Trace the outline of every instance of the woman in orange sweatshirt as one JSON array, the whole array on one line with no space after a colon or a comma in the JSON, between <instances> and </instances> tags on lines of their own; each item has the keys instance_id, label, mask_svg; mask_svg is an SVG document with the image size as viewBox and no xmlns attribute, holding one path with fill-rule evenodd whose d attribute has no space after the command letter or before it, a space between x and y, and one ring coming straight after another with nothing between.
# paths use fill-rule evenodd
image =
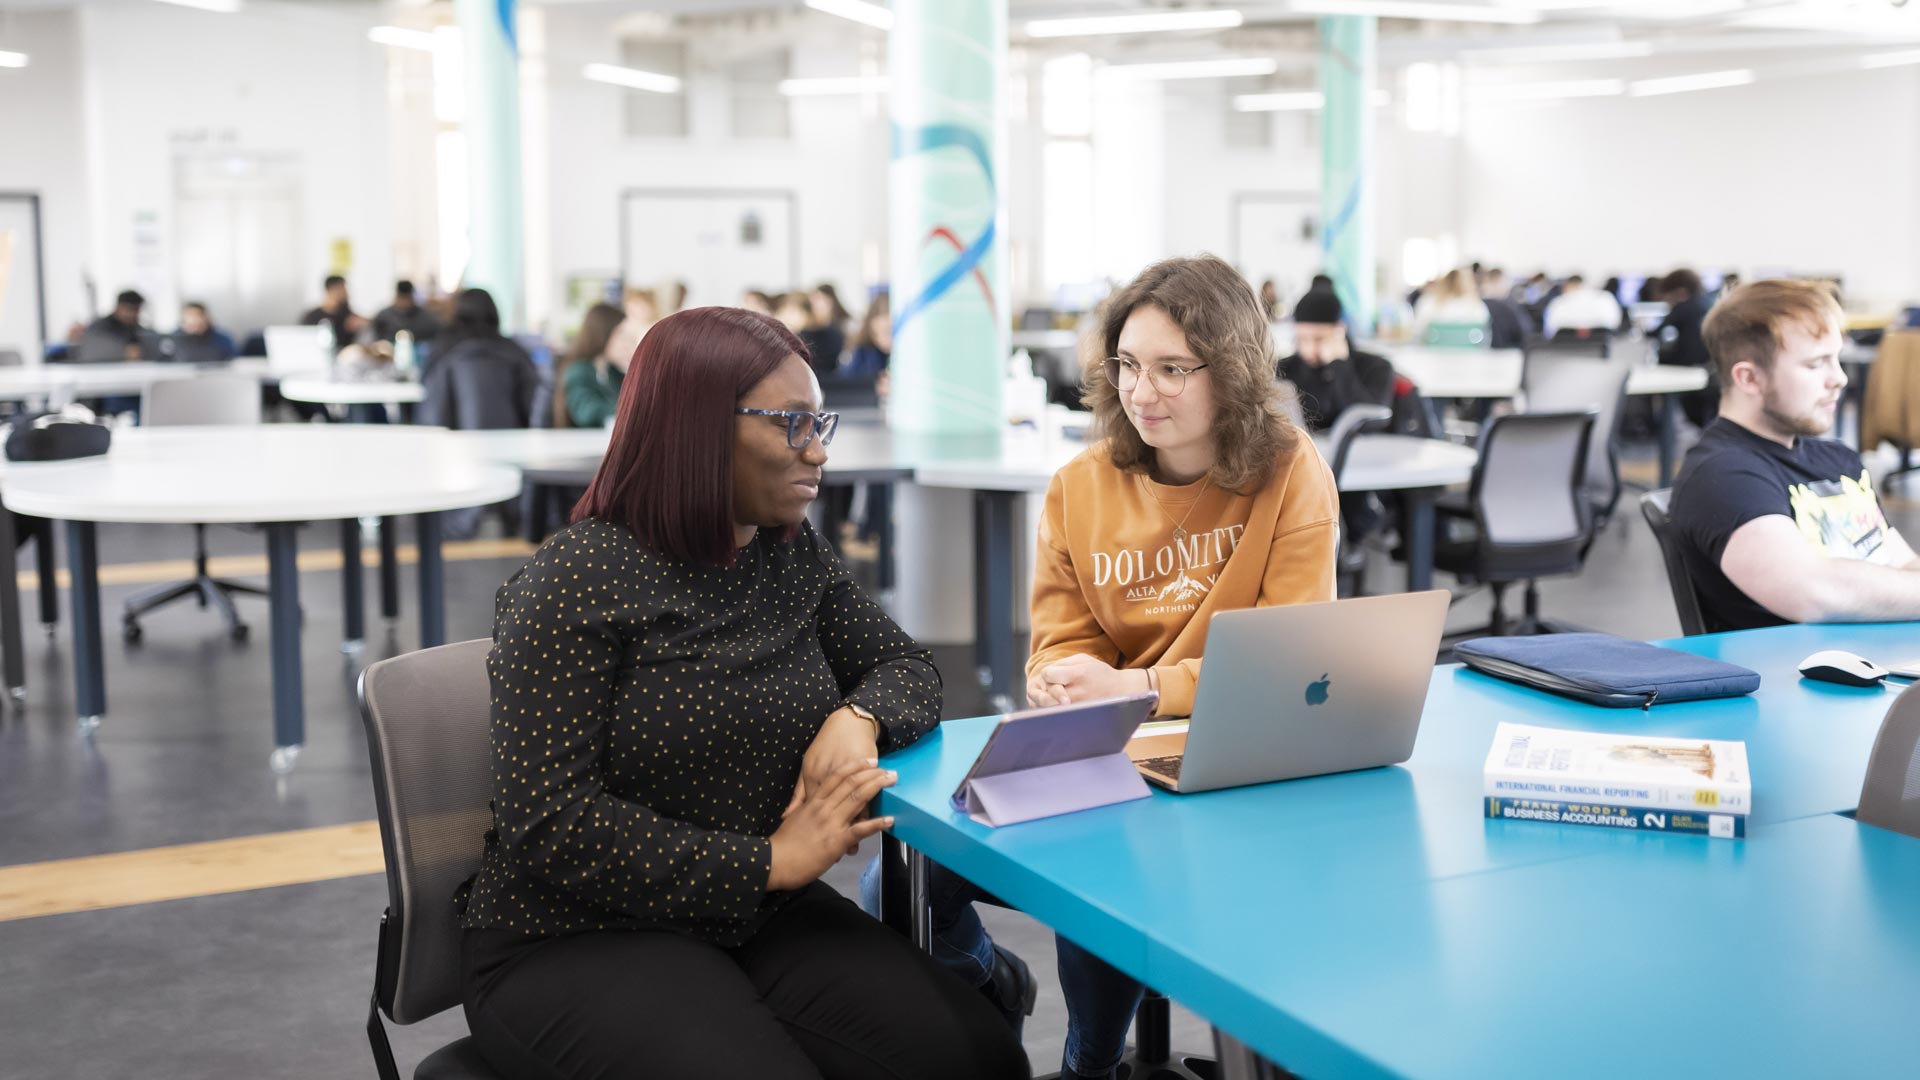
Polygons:
<instances>
[{"instance_id":1,"label":"woman in orange sweatshirt","mask_svg":"<svg viewBox=\"0 0 1920 1080\"><path fill-rule=\"evenodd\" d=\"M1163 717L1190 714L1210 615L1221 610L1333 599L1338 507L1331 471L1310 440L1286 419L1266 318L1255 294L1238 272L1215 256L1168 259L1150 267L1103 304L1097 338L1084 343L1086 397L1103 438L1055 474L1047 496L1034 572L1027 696L1036 707L1156 690ZM1128 1024L1143 992L1139 983L1061 937L1057 963L1069 1017L1061 1077L1110 1077L1123 1055ZM934 956L993 1000L1017 1031L1034 1004L1034 980L1022 960L991 942L972 905L991 896L936 865L931 868ZM869 910L877 906L877 880L870 885Z\"/></svg>"}]
</instances>

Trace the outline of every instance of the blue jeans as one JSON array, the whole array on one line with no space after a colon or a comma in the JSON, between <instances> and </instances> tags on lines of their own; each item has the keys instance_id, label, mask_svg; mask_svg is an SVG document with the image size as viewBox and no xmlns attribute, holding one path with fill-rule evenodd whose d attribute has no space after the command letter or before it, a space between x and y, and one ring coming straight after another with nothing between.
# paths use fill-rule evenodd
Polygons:
<instances>
[{"instance_id":1,"label":"blue jeans","mask_svg":"<svg viewBox=\"0 0 1920 1080\"><path fill-rule=\"evenodd\" d=\"M1062 1061L1064 1074L1110 1079L1124 1054L1127 1031L1144 992L1141 984L1091 953L1056 934L1058 974L1068 1012L1068 1027ZM990 980L994 959L993 944L974 908L975 901L1008 906L964 878L929 860L929 890L934 959L972 986L982 987ZM877 856L866 866L860 881L860 905L876 918L880 914L880 862Z\"/></svg>"}]
</instances>

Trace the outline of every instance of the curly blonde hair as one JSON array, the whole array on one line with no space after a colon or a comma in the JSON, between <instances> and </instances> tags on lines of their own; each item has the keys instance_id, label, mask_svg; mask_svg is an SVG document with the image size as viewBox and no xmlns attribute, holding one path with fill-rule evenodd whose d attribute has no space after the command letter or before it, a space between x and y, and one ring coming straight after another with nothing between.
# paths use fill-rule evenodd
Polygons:
<instances>
[{"instance_id":1,"label":"curly blonde hair","mask_svg":"<svg viewBox=\"0 0 1920 1080\"><path fill-rule=\"evenodd\" d=\"M1301 434L1287 416L1285 386L1277 380L1269 326L1255 291L1231 265L1214 255L1158 261L1105 300L1098 311L1099 333L1083 345L1083 403L1093 411L1098 434L1107 438L1112 464L1126 472L1147 472L1155 465L1155 454L1125 414L1119 391L1105 378L1104 361L1117 354L1120 335L1129 315L1144 304L1159 308L1183 331L1189 346L1213 379L1215 460L1210 476L1217 487L1243 494L1261 488L1296 450Z\"/></svg>"}]
</instances>

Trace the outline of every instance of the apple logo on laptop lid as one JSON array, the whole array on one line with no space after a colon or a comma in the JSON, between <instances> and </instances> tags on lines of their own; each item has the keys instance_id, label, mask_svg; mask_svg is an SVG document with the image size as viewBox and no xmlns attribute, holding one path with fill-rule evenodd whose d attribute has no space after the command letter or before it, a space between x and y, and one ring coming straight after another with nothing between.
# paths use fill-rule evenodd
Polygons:
<instances>
[{"instance_id":1,"label":"apple logo on laptop lid","mask_svg":"<svg viewBox=\"0 0 1920 1080\"><path fill-rule=\"evenodd\" d=\"M1305 701L1310 706L1316 706L1324 703L1329 699L1330 681L1328 673L1323 673L1319 680L1310 683L1305 692Z\"/></svg>"}]
</instances>

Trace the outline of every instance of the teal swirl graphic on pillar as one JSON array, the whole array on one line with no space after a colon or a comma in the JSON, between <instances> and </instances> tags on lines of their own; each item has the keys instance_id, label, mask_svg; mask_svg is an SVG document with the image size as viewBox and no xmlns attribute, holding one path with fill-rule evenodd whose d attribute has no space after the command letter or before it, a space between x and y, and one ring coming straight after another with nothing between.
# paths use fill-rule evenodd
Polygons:
<instances>
[{"instance_id":1,"label":"teal swirl graphic on pillar","mask_svg":"<svg viewBox=\"0 0 1920 1080\"><path fill-rule=\"evenodd\" d=\"M463 37L466 68L467 111L462 126L468 159L470 256L461 279L466 286L487 289L501 312L503 327L509 334L523 325L522 298L523 236L522 220L519 68L514 30L516 0L455 0L455 14Z\"/></svg>"},{"instance_id":2,"label":"teal swirl graphic on pillar","mask_svg":"<svg viewBox=\"0 0 1920 1080\"><path fill-rule=\"evenodd\" d=\"M1000 157L1004 143L1005 0L896 0L890 42L892 149L890 172L889 239L894 336L889 417L895 429L908 435L996 435L1003 424L1000 399L1008 344L1004 203Z\"/></svg>"},{"instance_id":3,"label":"teal swirl graphic on pillar","mask_svg":"<svg viewBox=\"0 0 1920 1080\"><path fill-rule=\"evenodd\" d=\"M932 227L922 241L923 248L936 239L945 240L958 251L957 258L938 271L922 292L901 306L893 318L893 334L897 339L903 327L925 308L943 295L970 272L977 281L992 314L995 307L992 287L980 267L981 261L992 248L996 233L994 221L989 220L978 238L970 244L963 244L951 226L943 224ZM985 143L976 132L956 125L937 125L915 132L894 131L893 155L894 159L954 146L967 152L979 166L991 195L995 186L992 165Z\"/></svg>"},{"instance_id":4,"label":"teal swirl graphic on pillar","mask_svg":"<svg viewBox=\"0 0 1920 1080\"><path fill-rule=\"evenodd\" d=\"M1375 273L1372 153L1374 110L1372 103L1377 22L1373 16L1323 17L1319 22L1320 48L1319 66L1323 103L1321 118L1321 241L1325 272L1330 275L1355 327L1370 333L1375 321Z\"/></svg>"}]
</instances>

